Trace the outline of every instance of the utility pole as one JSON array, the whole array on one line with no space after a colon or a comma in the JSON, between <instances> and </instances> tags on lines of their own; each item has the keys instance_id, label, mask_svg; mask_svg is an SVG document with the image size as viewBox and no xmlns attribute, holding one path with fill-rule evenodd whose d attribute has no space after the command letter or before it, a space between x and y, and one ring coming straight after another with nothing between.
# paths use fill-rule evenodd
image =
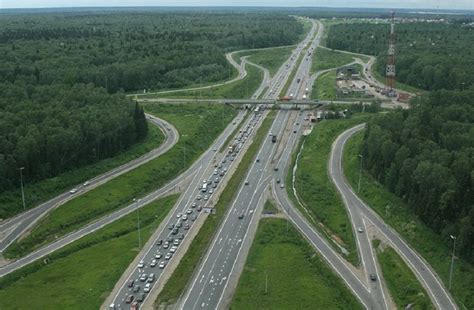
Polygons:
<instances>
[{"instance_id":1,"label":"utility pole","mask_svg":"<svg viewBox=\"0 0 474 310\"><path fill-rule=\"evenodd\" d=\"M24 167L19 168L20 171L21 183L22 200L24 211L26 211L25 197L24 192L24 188L23 181L22 172L24 169Z\"/></svg>"},{"instance_id":2,"label":"utility pole","mask_svg":"<svg viewBox=\"0 0 474 310\"><path fill-rule=\"evenodd\" d=\"M357 193L361 192L360 191L361 177L362 167L363 157L360 153L359 155L360 161L359 175L358 184Z\"/></svg>"},{"instance_id":3,"label":"utility pole","mask_svg":"<svg viewBox=\"0 0 474 310\"><path fill-rule=\"evenodd\" d=\"M139 210L137 207L137 227L138 237L139 251L141 248L141 240L140 225ZM134 198L133 201L136 205L139 201L139 198L138 200Z\"/></svg>"},{"instance_id":4,"label":"utility pole","mask_svg":"<svg viewBox=\"0 0 474 310\"><path fill-rule=\"evenodd\" d=\"M454 264L455 251L456 245L456 237L452 235L450 235L450 237L454 242L452 255L451 262L450 272L449 281L449 285L448 289L451 290L452 280L452 276Z\"/></svg>"}]
</instances>

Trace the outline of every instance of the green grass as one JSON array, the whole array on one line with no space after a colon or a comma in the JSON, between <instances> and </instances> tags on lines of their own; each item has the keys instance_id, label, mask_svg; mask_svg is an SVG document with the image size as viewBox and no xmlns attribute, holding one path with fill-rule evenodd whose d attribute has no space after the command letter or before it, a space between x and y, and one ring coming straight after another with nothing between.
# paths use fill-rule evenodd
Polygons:
<instances>
[{"instance_id":1,"label":"green grass","mask_svg":"<svg viewBox=\"0 0 474 310\"><path fill-rule=\"evenodd\" d=\"M387 190L367 173L363 172L361 180L361 190L359 196L375 211L383 218L385 222L398 232L407 243L411 245L434 269L447 287L449 275L450 263L452 248L447 246L441 238L434 232L421 222L401 199ZM474 266L461 258L457 258L455 262L453 276L453 286L451 291L458 305L462 309L474 309ZM354 189L358 181L359 164L358 157L363 134L359 133L349 140L346 145L343 160L343 164L345 175Z\"/></svg>"},{"instance_id":2,"label":"green grass","mask_svg":"<svg viewBox=\"0 0 474 310\"><path fill-rule=\"evenodd\" d=\"M426 292L412 272L397 253L392 248L379 246L375 243L373 248L376 248L378 261L381 267L383 276L392 297L398 309L403 309L410 304L414 305L412 309L422 310L420 309L434 309Z\"/></svg>"},{"instance_id":3,"label":"green grass","mask_svg":"<svg viewBox=\"0 0 474 310\"><path fill-rule=\"evenodd\" d=\"M304 142L304 149L300 156L296 173L295 185L299 199L309 212L309 215L317 221L315 223L299 205L293 195L292 185L292 169L290 169L287 179L287 190L294 203L317 229L327 238L331 240L331 236L338 241L338 244L347 250L349 254L344 256L352 263L357 266L359 260L356 245L354 239L353 232L346 209L337 190L331 181L327 169L327 164L332 144L336 137L345 130L355 125L363 122L366 116L365 115L354 116L352 119L330 120L324 121L315 126L311 134L307 136ZM331 242L330 242L338 252L342 251ZM295 162L296 156L293 156L293 163ZM319 223L323 223L322 227Z\"/></svg>"},{"instance_id":4,"label":"green grass","mask_svg":"<svg viewBox=\"0 0 474 310\"><path fill-rule=\"evenodd\" d=\"M336 70L331 70L319 76L314 83L311 95L311 98L315 99L324 100L336 100Z\"/></svg>"},{"instance_id":5,"label":"green grass","mask_svg":"<svg viewBox=\"0 0 474 310\"><path fill-rule=\"evenodd\" d=\"M0 309L98 309L107 297L122 274L138 253L137 224L137 213L134 212L90 235L83 238L48 256L49 263L45 265L42 260L27 266L0 279ZM140 209L141 229L142 240L147 240L165 217L178 198L177 194L155 201Z\"/></svg>"},{"instance_id":6,"label":"green grass","mask_svg":"<svg viewBox=\"0 0 474 310\"><path fill-rule=\"evenodd\" d=\"M287 221L283 219L267 218L261 220L244 268L239 281L230 309L363 309L360 304L343 283L322 260L292 225L287 226ZM267 290L264 288L267 281Z\"/></svg>"},{"instance_id":7,"label":"green grass","mask_svg":"<svg viewBox=\"0 0 474 310\"><path fill-rule=\"evenodd\" d=\"M149 124L149 129L147 137L143 141L136 144L127 150L113 157L102 160L96 163L71 170L58 176L33 183L29 183L25 178L25 197L27 210L60 194L89 179L106 172L112 169L138 157L158 147L164 141L164 136L160 129L156 126ZM20 188L15 190L0 192L0 218L5 219L23 211Z\"/></svg>"},{"instance_id":8,"label":"green grass","mask_svg":"<svg viewBox=\"0 0 474 310\"><path fill-rule=\"evenodd\" d=\"M292 51L295 47L291 46L289 47L279 47L268 49L263 49L252 51L242 52L238 57L249 55L248 60L252 62L268 69L270 73L270 76L274 76L274 75L283 64L291 55Z\"/></svg>"},{"instance_id":9,"label":"green grass","mask_svg":"<svg viewBox=\"0 0 474 310\"><path fill-rule=\"evenodd\" d=\"M267 200L265 203L263 211L263 213L271 213L275 214L280 212L279 211L276 207L272 201Z\"/></svg>"},{"instance_id":10,"label":"green grass","mask_svg":"<svg viewBox=\"0 0 474 310\"><path fill-rule=\"evenodd\" d=\"M215 206L216 214L209 215L204 224L190 246L186 253L159 295L154 305L173 304L183 292L194 271L199 265L199 261L204 255L225 215L235 196L240 185L256 155L272 124L277 111L272 111L265 119L255 135L254 140L244 155L235 172L226 185Z\"/></svg>"},{"instance_id":11,"label":"green grass","mask_svg":"<svg viewBox=\"0 0 474 310\"><path fill-rule=\"evenodd\" d=\"M11 245L4 254L8 257L20 257L45 244L78 228L83 226L97 218L130 204L133 198L139 197L162 186L180 173L185 171L210 145L236 114L235 110L227 106L195 104L184 104L182 105L153 105L145 106L147 112L159 116L173 124L180 133L180 138L177 144L165 154L86 193L66 203L53 211L37 225L27 237Z\"/></svg>"},{"instance_id":12,"label":"green grass","mask_svg":"<svg viewBox=\"0 0 474 310\"><path fill-rule=\"evenodd\" d=\"M244 79L236 81L232 83L206 89L185 91L173 93L158 94L153 96L160 98L173 98L196 99L222 99L226 98L241 99L250 98L260 85L263 79L263 71L253 65L247 64L246 67L247 75Z\"/></svg>"},{"instance_id":13,"label":"green grass","mask_svg":"<svg viewBox=\"0 0 474 310\"><path fill-rule=\"evenodd\" d=\"M335 68L343 66L354 61L353 57L351 55L339 52L329 50L322 48L317 48L312 60L311 74L315 73L314 72L332 68Z\"/></svg>"}]
</instances>

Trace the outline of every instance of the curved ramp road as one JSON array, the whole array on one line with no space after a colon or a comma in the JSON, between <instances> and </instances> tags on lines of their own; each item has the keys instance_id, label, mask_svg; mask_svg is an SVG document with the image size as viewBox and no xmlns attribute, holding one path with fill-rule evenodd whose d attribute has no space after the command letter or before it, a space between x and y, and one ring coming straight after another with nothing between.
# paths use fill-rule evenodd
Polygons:
<instances>
[{"instance_id":1,"label":"curved ramp road","mask_svg":"<svg viewBox=\"0 0 474 310\"><path fill-rule=\"evenodd\" d=\"M452 309L458 309L449 293L435 273L425 260L417 253L392 229L371 209L356 195L348 183L344 176L342 168L342 158L344 146L348 139L353 135L364 128L365 124L353 127L344 132L337 138L332 147L330 162L330 174L339 191L343 198L346 205L352 214L358 213L373 224L385 237L413 271L422 284L426 289L435 306L439 309L447 310ZM364 250L369 252L369 249Z\"/></svg>"},{"instance_id":2,"label":"curved ramp road","mask_svg":"<svg viewBox=\"0 0 474 310\"><path fill-rule=\"evenodd\" d=\"M235 127L234 123L238 124L244 116L245 112L240 112L233 121L215 141L211 147L186 171L170 182L161 188L136 201L128 206L103 217L96 221L78 230L73 232L50 244L26 256L4 266L0 267L0 278L31 263L50 254L55 251L119 219L135 210L140 208L156 199L173 192L176 186L180 185L190 178L198 174L213 161L215 154L214 149L218 149L226 140L228 136L232 133ZM169 213L171 214L176 211L176 206Z\"/></svg>"},{"instance_id":3,"label":"curved ramp road","mask_svg":"<svg viewBox=\"0 0 474 310\"><path fill-rule=\"evenodd\" d=\"M106 182L156 158L166 152L176 144L179 138L179 133L171 124L166 121L148 114L147 117L150 122L159 127L165 136L165 141L157 148L131 161L109 171L90 180L83 184L76 187L77 190L74 194L68 191L63 193L36 207L5 221L0 224L0 253L4 251L7 247L27 231L40 219L54 209L70 200L75 198Z\"/></svg>"}]
</instances>

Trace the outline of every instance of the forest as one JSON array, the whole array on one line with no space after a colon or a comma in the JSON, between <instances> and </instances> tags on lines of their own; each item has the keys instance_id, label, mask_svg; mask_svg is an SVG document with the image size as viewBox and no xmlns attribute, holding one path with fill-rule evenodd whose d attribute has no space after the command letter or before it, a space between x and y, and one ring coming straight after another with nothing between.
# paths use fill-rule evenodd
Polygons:
<instances>
[{"instance_id":1,"label":"forest","mask_svg":"<svg viewBox=\"0 0 474 310\"><path fill-rule=\"evenodd\" d=\"M412 109L381 115L369 122L362 147L364 166L373 176L390 190L404 200L419 218L451 244L450 235L457 236L457 243L461 255L472 262L474 257L474 91L456 91L440 90L412 100Z\"/></svg>"},{"instance_id":2,"label":"forest","mask_svg":"<svg viewBox=\"0 0 474 310\"><path fill-rule=\"evenodd\" d=\"M224 53L231 50L294 44L304 28L294 17L281 16L277 19L269 13L247 12L233 13L228 11L212 12L199 11L157 12L114 10L88 12L80 10L73 12L27 13L2 13L0 20L0 105L0 192L21 186L19 168L24 167L23 176L30 182L56 176L64 171L112 156L143 139L148 132L143 109L125 97L125 92L174 88L226 79L234 70L226 61Z\"/></svg>"},{"instance_id":3,"label":"forest","mask_svg":"<svg viewBox=\"0 0 474 310\"><path fill-rule=\"evenodd\" d=\"M450 23L396 23L396 52L397 80L404 83L429 91L442 89L455 90L469 89L474 83L474 76L471 71L474 66L474 51L472 43L474 39L474 32L472 28L458 21L454 21ZM384 77L388 44L389 24L362 23L345 23L330 26L328 34L327 46L334 49L345 50L377 56L376 70Z\"/></svg>"}]
</instances>

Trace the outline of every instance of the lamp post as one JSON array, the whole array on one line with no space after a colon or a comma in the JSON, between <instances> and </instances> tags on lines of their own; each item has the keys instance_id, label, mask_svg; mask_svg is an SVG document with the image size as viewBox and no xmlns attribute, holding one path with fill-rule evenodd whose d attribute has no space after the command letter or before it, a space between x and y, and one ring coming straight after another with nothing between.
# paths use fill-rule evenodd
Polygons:
<instances>
[{"instance_id":1,"label":"lamp post","mask_svg":"<svg viewBox=\"0 0 474 310\"><path fill-rule=\"evenodd\" d=\"M361 177L362 168L363 156L364 155L359 154L360 162L359 175L358 184L357 193L361 192L360 191Z\"/></svg>"},{"instance_id":2,"label":"lamp post","mask_svg":"<svg viewBox=\"0 0 474 310\"><path fill-rule=\"evenodd\" d=\"M451 290L452 278L452 276L454 264L455 251L456 245L456 237L452 235L450 235L450 238L454 241L453 245L453 249L451 261L450 273L449 280L449 288L447 289Z\"/></svg>"},{"instance_id":3,"label":"lamp post","mask_svg":"<svg viewBox=\"0 0 474 310\"><path fill-rule=\"evenodd\" d=\"M24 188L23 181L22 172L24 169L24 167L20 167L22 168L19 168L20 172L21 184L22 200L24 211L26 211L25 197L24 192Z\"/></svg>"},{"instance_id":4,"label":"lamp post","mask_svg":"<svg viewBox=\"0 0 474 310\"><path fill-rule=\"evenodd\" d=\"M137 207L137 227L138 237L139 249L141 249L141 240L140 225L139 210ZM134 198L133 201L135 205L139 202L139 198L138 200Z\"/></svg>"}]
</instances>

